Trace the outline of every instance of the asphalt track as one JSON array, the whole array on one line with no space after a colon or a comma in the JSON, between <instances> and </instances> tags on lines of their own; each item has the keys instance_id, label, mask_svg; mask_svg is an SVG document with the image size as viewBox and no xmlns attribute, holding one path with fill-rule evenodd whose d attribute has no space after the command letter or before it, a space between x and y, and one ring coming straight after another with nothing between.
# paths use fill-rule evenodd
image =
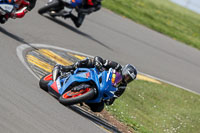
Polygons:
<instances>
[{"instance_id":1,"label":"asphalt track","mask_svg":"<svg viewBox=\"0 0 200 133\"><path fill-rule=\"evenodd\" d=\"M94 133L106 132L94 124L91 120L87 119L74 111L61 105L51 96L39 89L38 84L38 80L29 72L16 55L16 48L22 44L46 44L73 50L91 55L97 55L120 62L122 64L131 63L135 65L139 71L176 84L195 92L200 93L200 61L200 51L182 44L176 41L124 18L114 14L108 10L104 9L87 17L81 28L75 28L71 21L60 19L54 20L50 18L41 16L37 14L37 10L47 2L43 0L37 2L36 8L22 19L10 20L5 24L0 26L0 76L0 91L0 131L5 133L8 132L18 132L23 133L27 132L31 133L40 132L48 132L53 133L57 132Z\"/></svg>"}]
</instances>

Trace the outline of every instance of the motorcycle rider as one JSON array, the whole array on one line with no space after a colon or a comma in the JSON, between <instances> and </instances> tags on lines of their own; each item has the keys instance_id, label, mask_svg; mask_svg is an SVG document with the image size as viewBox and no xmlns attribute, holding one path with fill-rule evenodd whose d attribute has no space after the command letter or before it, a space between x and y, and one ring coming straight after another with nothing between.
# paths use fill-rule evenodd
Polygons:
<instances>
[{"instance_id":1,"label":"motorcycle rider","mask_svg":"<svg viewBox=\"0 0 200 133\"><path fill-rule=\"evenodd\" d=\"M24 17L24 15L28 12L27 7L30 5L29 2L28 2L24 0L15 0L16 11L11 14L11 18L20 18Z\"/></svg>"},{"instance_id":2,"label":"motorcycle rider","mask_svg":"<svg viewBox=\"0 0 200 133\"><path fill-rule=\"evenodd\" d=\"M117 97L120 97L124 92L128 83L129 83L135 79L137 75L137 71L135 67L129 64L128 64L123 67L118 63L113 61L107 60L105 60L98 56L97 56L92 59L86 58L88 59L82 60L77 62L72 65L68 66L63 66L59 65L60 72L66 72L73 71L77 68L92 68L96 67L99 71L109 70L109 68L112 68L114 74L112 78L112 85L119 89L113 94L115 95L112 99L105 101L100 102L102 103L98 103L92 104L94 103L89 103L88 106L90 106L91 110L95 112L99 112L103 110L104 106L104 102L107 105L111 105Z\"/></svg>"},{"instance_id":3,"label":"motorcycle rider","mask_svg":"<svg viewBox=\"0 0 200 133\"><path fill-rule=\"evenodd\" d=\"M66 7L60 11L63 13L63 17L66 18L71 18L71 19L77 28L79 28L82 24L84 20L85 16L86 15L99 10L101 7L101 0L67 0L64 2L68 3L67 7ZM75 16L75 15L71 13L72 8L75 8L77 12L77 16ZM49 3L53 2L55 0L49 0ZM68 9L67 10L67 11L64 10ZM67 12L71 11L70 12L70 13ZM53 11L52 13L54 13Z\"/></svg>"},{"instance_id":4,"label":"motorcycle rider","mask_svg":"<svg viewBox=\"0 0 200 133\"><path fill-rule=\"evenodd\" d=\"M82 4L78 7L76 9L78 13L78 15L76 16L72 14L70 14L70 17L73 22L74 22L75 26L79 28L82 24L84 20L86 14L89 14L96 11L100 10L101 6L101 0L82 0Z\"/></svg>"},{"instance_id":5,"label":"motorcycle rider","mask_svg":"<svg viewBox=\"0 0 200 133\"><path fill-rule=\"evenodd\" d=\"M35 4L37 0L26 0L28 1L24 0L14 0L15 6L16 9L10 14L6 14L5 16L1 15L3 16L0 16L0 23L2 23L2 24L6 22L8 19L9 18L13 18L13 19L17 18L21 18L24 17L24 16L27 12L32 10L35 6Z\"/></svg>"}]
</instances>

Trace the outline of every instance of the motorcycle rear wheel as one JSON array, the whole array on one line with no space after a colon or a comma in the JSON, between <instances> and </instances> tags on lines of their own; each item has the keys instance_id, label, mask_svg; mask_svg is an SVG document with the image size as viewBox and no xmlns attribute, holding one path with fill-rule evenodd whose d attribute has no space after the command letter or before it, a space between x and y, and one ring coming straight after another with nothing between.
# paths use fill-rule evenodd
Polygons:
<instances>
[{"instance_id":1,"label":"motorcycle rear wheel","mask_svg":"<svg viewBox=\"0 0 200 133\"><path fill-rule=\"evenodd\" d=\"M59 102L65 105L69 105L85 102L87 100L88 100L94 97L95 93L95 92L94 88L85 88L87 89L83 89L77 92L72 92L71 90L66 92L61 96L60 95Z\"/></svg>"},{"instance_id":2,"label":"motorcycle rear wheel","mask_svg":"<svg viewBox=\"0 0 200 133\"><path fill-rule=\"evenodd\" d=\"M55 1L55 2L50 3L47 5L39 9L38 12L40 14L46 13L47 12L52 8L58 7L60 3L59 1Z\"/></svg>"},{"instance_id":3,"label":"motorcycle rear wheel","mask_svg":"<svg viewBox=\"0 0 200 133\"><path fill-rule=\"evenodd\" d=\"M44 91L48 91L48 84L52 79L52 73L48 73L50 74L47 74L40 79L39 84L40 88L44 90Z\"/></svg>"}]
</instances>

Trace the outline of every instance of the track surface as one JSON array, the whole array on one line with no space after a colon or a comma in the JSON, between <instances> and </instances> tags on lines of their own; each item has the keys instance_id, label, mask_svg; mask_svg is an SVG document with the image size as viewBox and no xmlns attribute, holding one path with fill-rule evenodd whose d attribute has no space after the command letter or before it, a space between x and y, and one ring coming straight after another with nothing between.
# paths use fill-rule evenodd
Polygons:
<instances>
[{"instance_id":1,"label":"track surface","mask_svg":"<svg viewBox=\"0 0 200 133\"><path fill-rule=\"evenodd\" d=\"M54 20L38 15L37 10L47 2L42 0L37 3L36 8L30 13L26 15L24 19L18 20L10 20L4 25L0 25L0 63L0 82L1 86L0 101L0 131L5 133L8 132L27 132L31 133L40 132L75 132L73 133L83 132L87 133L92 132L98 133L105 131L95 125L89 120L81 116L75 112L59 104L55 99L38 88L38 80L25 68L16 55L16 48L22 44L35 43L48 44L73 50L89 54L90 55L99 55L105 58L115 60L123 64L130 63L134 64L138 69L140 71L177 84L196 92L200 93L200 62L197 61L200 59L200 52L197 50L189 47L142 26L134 23L131 21L118 16L109 11L104 9L87 17L84 23L80 29L76 29L70 20L61 20L63 19Z\"/></svg>"}]
</instances>

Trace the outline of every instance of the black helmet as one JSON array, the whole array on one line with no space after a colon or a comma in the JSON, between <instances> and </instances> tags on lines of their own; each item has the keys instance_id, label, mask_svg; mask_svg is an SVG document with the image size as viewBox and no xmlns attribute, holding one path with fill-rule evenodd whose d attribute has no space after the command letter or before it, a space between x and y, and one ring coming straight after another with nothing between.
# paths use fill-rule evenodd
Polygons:
<instances>
[{"instance_id":1,"label":"black helmet","mask_svg":"<svg viewBox=\"0 0 200 133\"><path fill-rule=\"evenodd\" d=\"M125 65L122 69L122 73L124 81L128 84L129 83L135 79L137 75L137 71L135 67L133 65L129 64Z\"/></svg>"}]
</instances>

